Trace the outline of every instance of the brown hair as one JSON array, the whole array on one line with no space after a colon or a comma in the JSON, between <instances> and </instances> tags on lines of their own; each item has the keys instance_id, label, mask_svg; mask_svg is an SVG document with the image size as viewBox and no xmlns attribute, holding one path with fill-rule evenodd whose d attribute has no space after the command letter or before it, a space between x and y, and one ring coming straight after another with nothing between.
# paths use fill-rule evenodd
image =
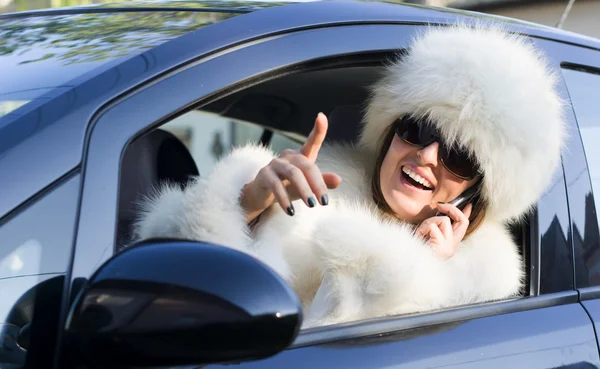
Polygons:
<instances>
[{"instance_id":1,"label":"brown hair","mask_svg":"<svg viewBox=\"0 0 600 369\"><path fill-rule=\"evenodd\" d=\"M380 180L380 171L384 159L395 135L394 125L390 125L384 133L380 151L377 157L374 170L372 173L372 179L371 183L373 200L379 209L386 215L392 217L396 217L393 211L387 203L381 191ZM479 187L476 195L473 199L472 204L473 208L469 220L469 225L464 238L466 238L479 228L485 218L486 209L485 202L480 195L482 181L480 180L474 185Z\"/></svg>"}]
</instances>

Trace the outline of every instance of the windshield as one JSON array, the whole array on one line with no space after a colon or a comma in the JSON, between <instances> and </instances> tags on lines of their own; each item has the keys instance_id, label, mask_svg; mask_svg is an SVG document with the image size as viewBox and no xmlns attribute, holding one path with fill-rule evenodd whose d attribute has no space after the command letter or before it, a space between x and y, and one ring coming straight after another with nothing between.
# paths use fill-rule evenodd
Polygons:
<instances>
[{"instance_id":1,"label":"windshield","mask_svg":"<svg viewBox=\"0 0 600 369\"><path fill-rule=\"evenodd\" d=\"M231 13L165 11L163 12L119 12L22 17L14 18L0 18L0 67L2 71L0 79L0 118L16 113L33 100L46 100L70 87L69 82L91 71L97 73L126 58L158 45L183 34L236 15Z\"/></svg>"}]
</instances>

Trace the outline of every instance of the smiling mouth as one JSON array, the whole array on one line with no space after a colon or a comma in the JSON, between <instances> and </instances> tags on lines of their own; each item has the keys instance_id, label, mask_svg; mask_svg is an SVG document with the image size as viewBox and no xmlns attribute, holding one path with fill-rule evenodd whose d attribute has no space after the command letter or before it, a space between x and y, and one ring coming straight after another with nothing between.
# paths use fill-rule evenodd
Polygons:
<instances>
[{"instance_id":1,"label":"smiling mouth","mask_svg":"<svg viewBox=\"0 0 600 369\"><path fill-rule=\"evenodd\" d=\"M433 185L406 166L403 166L401 169L403 178L412 186L422 190L432 191L435 187Z\"/></svg>"}]
</instances>

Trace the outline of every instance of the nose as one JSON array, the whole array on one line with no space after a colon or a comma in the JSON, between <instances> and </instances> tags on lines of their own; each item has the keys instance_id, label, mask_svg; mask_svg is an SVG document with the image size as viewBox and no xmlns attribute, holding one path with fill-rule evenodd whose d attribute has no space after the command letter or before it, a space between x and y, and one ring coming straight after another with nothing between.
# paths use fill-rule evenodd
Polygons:
<instances>
[{"instance_id":1,"label":"nose","mask_svg":"<svg viewBox=\"0 0 600 369\"><path fill-rule=\"evenodd\" d=\"M420 161L423 166L429 165L435 167L438 165L438 158L439 142L434 142L429 145L424 147L417 151L417 156Z\"/></svg>"}]
</instances>

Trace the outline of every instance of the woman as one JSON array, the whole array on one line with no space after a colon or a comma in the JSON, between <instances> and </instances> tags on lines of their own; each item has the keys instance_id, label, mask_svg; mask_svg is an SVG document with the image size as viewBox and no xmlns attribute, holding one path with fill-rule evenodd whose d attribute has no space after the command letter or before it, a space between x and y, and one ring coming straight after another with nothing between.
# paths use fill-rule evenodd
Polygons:
<instances>
[{"instance_id":1,"label":"woman","mask_svg":"<svg viewBox=\"0 0 600 369\"><path fill-rule=\"evenodd\" d=\"M562 103L554 89L555 76L529 42L494 28L455 26L429 29L414 40L407 53L389 65L382 79L374 85L357 145L323 144L327 128L326 116L319 114L308 140L300 150L287 150L277 156L266 148L254 145L237 148L219 162L209 176L193 182L184 192L177 187L164 186L144 204L137 226L138 238L173 237L207 241L245 251L268 263L293 286L305 308L305 327L396 314L431 310L458 305L506 298L519 295L525 270L518 250L504 224L523 217L543 193L559 163L565 128L562 116ZM469 189L477 193L463 210L448 203Z\"/></svg>"}]
</instances>

